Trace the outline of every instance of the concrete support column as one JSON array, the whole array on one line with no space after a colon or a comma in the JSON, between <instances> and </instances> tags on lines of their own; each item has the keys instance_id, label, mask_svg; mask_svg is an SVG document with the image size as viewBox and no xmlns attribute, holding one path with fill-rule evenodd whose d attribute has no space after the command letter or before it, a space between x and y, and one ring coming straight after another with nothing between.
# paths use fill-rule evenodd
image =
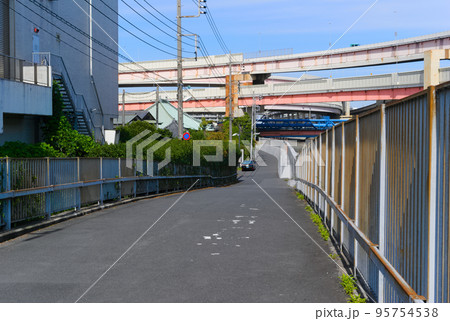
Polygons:
<instances>
[{"instance_id":1,"label":"concrete support column","mask_svg":"<svg viewBox=\"0 0 450 321\"><path fill-rule=\"evenodd\" d=\"M432 50L424 52L424 89L426 89L430 86L435 86L439 85L440 81L439 69L440 67L440 60L446 59L450 59L450 49L439 49L437 50Z\"/></svg>"},{"instance_id":2,"label":"concrete support column","mask_svg":"<svg viewBox=\"0 0 450 321\"><path fill-rule=\"evenodd\" d=\"M350 102L346 101L344 102L342 102L343 110L343 116L347 118L351 116Z\"/></svg>"}]
</instances>

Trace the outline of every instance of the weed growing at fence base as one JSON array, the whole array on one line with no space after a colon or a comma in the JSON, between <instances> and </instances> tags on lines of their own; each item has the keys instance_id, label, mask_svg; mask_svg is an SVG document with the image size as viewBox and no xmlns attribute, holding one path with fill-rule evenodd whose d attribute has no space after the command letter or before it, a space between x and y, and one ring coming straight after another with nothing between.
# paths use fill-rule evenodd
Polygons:
<instances>
[{"instance_id":1,"label":"weed growing at fence base","mask_svg":"<svg viewBox=\"0 0 450 321\"><path fill-rule=\"evenodd\" d=\"M361 298L360 294L355 294L356 289L356 281L353 276L347 275L348 274L343 274L340 278L341 282L340 283L346 293L350 297L348 301L350 303L366 303L366 299L365 298Z\"/></svg>"},{"instance_id":2,"label":"weed growing at fence base","mask_svg":"<svg viewBox=\"0 0 450 321\"><path fill-rule=\"evenodd\" d=\"M296 194L298 199L303 200L304 200L304 195L298 192Z\"/></svg>"},{"instance_id":3,"label":"weed growing at fence base","mask_svg":"<svg viewBox=\"0 0 450 321\"><path fill-rule=\"evenodd\" d=\"M350 300L349 298L348 303L366 303L366 299L364 298L360 298L362 297L358 294L353 294L351 295L350 296Z\"/></svg>"},{"instance_id":4,"label":"weed growing at fence base","mask_svg":"<svg viewBox=\"0 0 450 321\"><path fill-rule=\"evenodd\" d=\"M314 224L318 227L318 231L322 238L326 241L328 241L330 236L328 231L323 224L321 217L317 214L314 211L310 206L306 206L305 209L310 213L310 217Z\"/></svg>"},{"instance_id":5,"label":"weed growing at fence base","mask_svg":"<svg viewBox=\"0 0 450 321\"><path fill-rule=\"evenodd\" d=\"M336 260L338 257L338 255L334 253L330 253L332 254L329 254L329 257L334 260Z\"/></svg>"}]
</instances>

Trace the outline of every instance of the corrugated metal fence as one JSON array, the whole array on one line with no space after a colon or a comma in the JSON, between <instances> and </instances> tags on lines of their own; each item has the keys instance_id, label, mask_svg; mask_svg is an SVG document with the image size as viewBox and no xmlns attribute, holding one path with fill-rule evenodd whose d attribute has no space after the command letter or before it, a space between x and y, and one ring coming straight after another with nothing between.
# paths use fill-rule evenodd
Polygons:
<instances>
[{"instance_id":1,"label":"corrugated metal fence","mask_svg":"<svg viewBox=\"0 0 450 321\"><path fill-rule=\"evenodd\" d=\"M309 140L298 154L292 148L288 148L291 170L297 181L297 188L303 192L321 215L345 255L354 266L357 276L378 302L406 302L423 300L429 302L450 302L450 271L449 267L450 241L449 235L450 221L449 217L450 201L450 83L427 90L398 102L388 105L326 131L316 138Z\"/></svg>"},{"instance_id":2,"label":"corrugated metal fence","mask_svg":"<svg viewBox=\"0 0 450 321\"><path fill-rule=\"evenodd\" d=\"M147 160L138 165L136 160L129 160L133 166L127 166L127 160L123 159L97 158L48 158L32 159L0 158L0 231L10 229L12 224L33 220L50 218L52 214L72 209L80 210L80 207L144 195L156 194L187 189L198 179L195 188L228 184L236 180L236 167L220 166L211 163L209 167L199 167L170 164L158 171L156 162L153 173L159 173L153 176L146 176L147 170ZM142 172L138 172L137 168L143 168Z\"/></svg>"}]
</instances>

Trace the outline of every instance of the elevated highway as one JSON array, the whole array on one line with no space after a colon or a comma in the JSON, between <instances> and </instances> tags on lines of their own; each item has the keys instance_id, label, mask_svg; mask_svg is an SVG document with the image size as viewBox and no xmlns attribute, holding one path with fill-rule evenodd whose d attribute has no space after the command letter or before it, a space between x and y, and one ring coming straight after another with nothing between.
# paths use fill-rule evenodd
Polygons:
<instances>
[{"instance_id":1,"label":"elevated highway","mask_svg":"<svg viewBox=\"0 0 450 321\"><path fill-rule=\"evenodd\" d=\"M403 98L423 90L424 76L424 71L408 72L358 77L331 79L317 79L301 80L295 84L289 83L284 83L242 87L239 94L239 106L252 106L254 96L260 98L256 103L261 106L266 106L277 109L281 105L287 105L295 109L297 104L313 104L354 101L394 100ZM183 106L188 109L202 108L206 110L217 111L220 107L222 111L226 106L226 88L187 89L184 94L185 100ZM126 95L125 102L126 110L142 110L154 103L156 98L154 93L131 93ZM161 96L177 106L176 91L162 91ZM441 68L440 73L440 82L450 81L450 68ZM321 108L327 108L330 113L341 113L341 108L337 105L335 112L327 106L319 106L305 106L305 111L312 107L312 111L316 111Z\"/></svg>"},{"instance_id":2,"label":"elevated highway","mask_svg":"<svg viewBox=\"0 0 450 321\"><path fill-rule=\"evenodd\" d=\"M232 74L247 73L251 75L255 84L260 84L272 74L277 73L282 73L336 69L361 67L420 61L425 59L425 52L432 50L445 49L450 49L450 31L430 35L361 46L308 53L249 59L244 59L243 54L232 54ZM157 84L161 86L175 86L177 77L177 65L176 60L164 60L133 63L124 63L119 65L119 87L151 87ZM226 86L225 76L229 75L229 55L201 57L196 60L192 59L185 59L183 66L183 77L185 85L196 86Z\"/></svg>"}]
</instances>

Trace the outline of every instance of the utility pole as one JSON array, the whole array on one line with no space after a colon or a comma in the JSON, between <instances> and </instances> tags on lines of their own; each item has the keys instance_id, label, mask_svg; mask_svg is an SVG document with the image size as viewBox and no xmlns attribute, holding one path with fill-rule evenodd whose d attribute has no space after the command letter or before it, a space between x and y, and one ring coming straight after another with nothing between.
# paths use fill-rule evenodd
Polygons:
<instances>
[{"instance_id":1,"label":"utility pole","mask_svg":"<svg viewBox=\"0 0 450 321\"><path fill-rule=\"evenodd\" d=\"M159 127L159 107L160 97L159 90L160 90L159 86L157 86L156 93L156 129L160 128Z\"/></svg>"},{"instance_id":2,"label":"utility pole","mask_svg":"<svg viewBox=\"0 0 450 321\"><path fill-rule=\"evenodd\" d=\"M190 16L182 16L181 4L181 0L177 0L177 89L178 111L178 138L182 140L184 128L183 119L183 85L182 62L182 36L183 38L182 29L182 18L195 18L200 17L201 14L206 14L206 11L203 10L207 7L201 3L206 3L206 0L198 0L198 14ZM196 42L195 51L197 60L197 44Z\"/></svg>"},{"instance_id":3,"label":"utility pole","mask_svg":"<svg viewBox=\"0 0 450 321\"><path fill-rule=\"evenodd\" d=\"M125 126L125 90L123 90L122 101L122 126Z\"/></svg>"},{"instance_id":4,"label":"utility pole","mask_svg":"<svg viewBox=\"0 0 450 321\"><path fill-rule=\"evenodd\" d=\"M250 160L253 160L253 149L254 125L254 110L256 105L255 101L255 97L253 93L253 102L251 110L251 138L250 155Z\"/></svg>"},{"instance_id":5,"label":"utility pole","mask_svg":"<svg viewBox=\"0 0 450 321\"><path fill-rule=\"evenodd\" d=\"M233 104L232 85L232 71L231 58L231 54L230 52L229 71L229 137L230 143L232 140L232 131L233 113Z\"/></svg>"},{"instance_id":6,"label":"utility pole","mask_svg":"<svg viewBox=\"0 0 450 321\"><path fill-rule=\"evenodd\" d=\"M177 88L178 110L178 138L181 139L183 135L184 126L183 121L183 90L182 67L182 28L181 23L182 19L181 12L181 0L177 0L177 69L178 67L177 74Z\"/></svg>"}]
</instances>

